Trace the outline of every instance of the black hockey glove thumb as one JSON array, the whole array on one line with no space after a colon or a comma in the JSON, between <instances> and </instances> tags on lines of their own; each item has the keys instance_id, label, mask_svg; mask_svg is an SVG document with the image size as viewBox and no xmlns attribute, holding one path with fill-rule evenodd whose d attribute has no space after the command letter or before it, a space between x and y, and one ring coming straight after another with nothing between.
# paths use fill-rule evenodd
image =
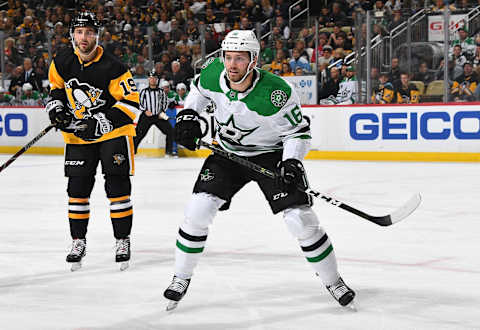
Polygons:
<instances>
[{"instance_id":1,"label":"black hockey glove thumb","mask_svg":"<svg viewBox=\"0 0 480 330\"><path fill-rule=\"evenodd\" d=\"M202 133L199 121L199 116L197 112L191 109L184 109L178 113L176 117L175 134L175 138L176 142L182 145L188 149L193 151L197 149L196 140L202 138Z\"/></svg>"},{"instance_id":2,"label":"black hockey glove thumb","mask_svg":"<svg viewBox=\"0 0 480 330\"><path fill-rule=\"evenodd\" d=\"M73 115L66 109L61 101L57 100L52 100L46 104L46 110L49 116L51 122L57 129L64 130L70 125L73 119Z\"/></svg>"},{"instance_id":3,"label":"black hockey glove thumb","mask_svg":"<svg viewBox=\"0 0 480 330\"><path fill-rule=\"evenodd\" d=\"M291 191L295 189L306 190L309 186L307 179L305 170L301 161L291 158L280 162L277 166L277 184L282 190L287 191Z\"/></svg>"},{"instance_id":4,"label":"black hockey glove thumb","mask_svg":"<svg viewBox=\"0 0 480 330\"><path fill-rule=\"evenodd\" d=\"M76 136L86 141L94 141L113 130L113 126L110 120L108 120L104 114L100 112L87 119L82 120L80 125L78 125L79 129L77 129L72 133Z\"/></svg>"}]
</instances>

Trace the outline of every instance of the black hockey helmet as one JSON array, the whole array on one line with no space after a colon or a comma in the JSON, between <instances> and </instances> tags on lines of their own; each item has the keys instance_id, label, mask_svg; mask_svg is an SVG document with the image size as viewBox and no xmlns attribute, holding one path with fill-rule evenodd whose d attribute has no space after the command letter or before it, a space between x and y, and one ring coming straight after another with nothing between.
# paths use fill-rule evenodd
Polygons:
<instances>
[{"instance_id":1,"label":"black hockey helmet","mask_svg":"<svg viewBox=\"0 0 480 330\"><path fill-rule=\"evenodd\" d=\"M94 13L87 11L83 12L81 12L75 16L71 22L70 27L70 34L73 34L75 28L78 27L92 27L98 33L101 27L100 23L97 19Z\"/></svg>"},{"instance_id":2,"label":"black hockey helmet","mask_svg":"<svg viewBox=\"0 0 480 330\"><path fill-rule=\"evenodd\" d=\"M148 77L153 77L158 78L158 76L155 71L156 70L152 70L148 73Z\"/></svg>"},{"instance_id":3,"label":"black hockey helmet","mask_svg":"<svg viewBox=\"0 0 480 330\"><path fill-rule=\"evenodd\" d=\"M77 14L72 20L69 28L69 32L71 40L72 45L75 50L75 46L76 48L74 37L74 32L75 28L80 27L91 27L95 30L96 34L96 46L98 46L99 42L100 29L102 27L100 23L93 12L85 11Z\"/></svg>"}]
</instances>

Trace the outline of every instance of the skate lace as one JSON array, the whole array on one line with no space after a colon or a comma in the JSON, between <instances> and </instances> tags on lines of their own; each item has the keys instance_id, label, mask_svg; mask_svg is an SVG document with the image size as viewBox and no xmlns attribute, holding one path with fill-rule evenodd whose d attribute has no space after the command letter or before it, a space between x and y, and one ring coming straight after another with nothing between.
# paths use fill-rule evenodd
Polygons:
<instances>
[{"instance_id":1,"label":"skate lace","mask_svg":"<svg viewBox=\"0 0 480 330\"><path fill-rule=\"evenodd\" d=\"M116 243L116 254L118 255L123 254L127 254L129 250L130 245L130 241L127 237L127 239L118 239Z\"/></svg>"},{"instance_id":2,"label":"skate lace","mask_svg":"<svg viewBox=\"0 0 480 330\"><path fill-rule=\"evenodd\" d=\"M74 239L76 240L73 240L71 249L70 254L71 255L78 255L76 256L82 255L83 252L85 247L85 243L83 240L79 239Z\"/></svg>"},{"instance_id":3,"label":"skate lace","mask_svg":"<svg viewBox=\"0 0 480 330\"><path fill-rule=\"evenodd\" d=\"M188 281L175 277L173 281L168 288L170 290L182 293L188 286Z\"/></svg>"},{"instance_id":4,"label":"skate lace","mask_svg":"<svg viewBox=\"0 0 480 330\"><path fill-rule=\"evenodd\" d=\"M341 280L329 287L328 288L331 293L337 300L343 296L343 295L349 291L346 285Z\"/></svg>"}]
</instances>

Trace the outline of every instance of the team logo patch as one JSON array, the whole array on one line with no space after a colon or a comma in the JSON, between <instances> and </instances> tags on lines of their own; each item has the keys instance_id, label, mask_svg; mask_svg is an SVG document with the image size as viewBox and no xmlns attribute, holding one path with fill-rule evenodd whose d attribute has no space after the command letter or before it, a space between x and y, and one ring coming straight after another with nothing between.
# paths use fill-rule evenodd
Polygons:
<instances>
[{"instance_id":1,"label":"team logo patch","mask_svg":"<svg viewBox=\"0 0 480 330\"><path fill-rule=\"evenodd\" d=\"M206 170L202 173L200 173L200 180L206 182L210 181L214 179L214 173L210 172L210 170L208 169L204 169Z\"/></svg>"},{"instance_id":2,"label":"team logo patch","mask_svg":"<svg viewBox=\"0 0 480 330\"><path fill-rule=\"evenodd\" d=\"M105 100L101 99L101 97L103 90L96 88L88 83L80 82L75 78L74 78L65 83L65 90L67 97L69 106L74 114L75 118L80 119L84 119L88 118L92 116L92 110L99 108L106 104Z\"/></svg>"},{"instance_id":3,"label":"team logo patch","mask_svg":"<svg viewBox=\"0 0 480 330\"><path fill-rule=\"evenodd\" d=\"M210 65L215 59L214 57L209 57L211 58L208 58L202 66L201 68L204 69Z\"/></svg>"},{"instance_id":4,"label":"team logo patch","mask_svg":"<svg viewBox=\"0 0 480 330\"><path fill-rule=\"evenodd\" d=\"M125 160L126 159L124 155L122 154L114 154L113 157L114 161L112 162L117 165L121 165Z\"/></svg>"},{"instance_id":5,"label":"team logo patch","mask_svg":"<svg viewBox=\"0 0 480 330\"><path fill-rule=\"evenodd\" d=\"M287 95L284 91L280 90L276 90L271 93L271 97L270 98L273 105L277 107L283 107L287 101Z\"/></svg>"}]
</instances>

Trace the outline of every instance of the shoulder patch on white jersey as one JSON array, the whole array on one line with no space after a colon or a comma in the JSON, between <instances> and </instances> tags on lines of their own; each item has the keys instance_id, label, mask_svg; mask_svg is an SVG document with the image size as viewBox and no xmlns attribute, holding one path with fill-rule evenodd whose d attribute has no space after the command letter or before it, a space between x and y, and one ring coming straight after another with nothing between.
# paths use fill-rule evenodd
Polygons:
<instances>
[{"instance_id":1,"label":"shoulder patch on white jersey","mask_svg":"<svg viewBox=\"0 0 480 330\"><path fill-rule=\"evenodd\" d=\"M201 69L204 69L210 65L215 59L214 57L209 57L211 58L208 58L202 66Z\"/></svg>"},{"instance_id":2,"label":"shoulder patch on white jersey","mask_svg":"<svg viewBox=\"0 0 480 330\"><path fill-rule=\"evenodd\" d=\"M275 90L271 93L270 98L270 99L273 105L277 107L282 107L286 104L288 97L286 93L282 90Z\"/></svg>"}]
</instances>

